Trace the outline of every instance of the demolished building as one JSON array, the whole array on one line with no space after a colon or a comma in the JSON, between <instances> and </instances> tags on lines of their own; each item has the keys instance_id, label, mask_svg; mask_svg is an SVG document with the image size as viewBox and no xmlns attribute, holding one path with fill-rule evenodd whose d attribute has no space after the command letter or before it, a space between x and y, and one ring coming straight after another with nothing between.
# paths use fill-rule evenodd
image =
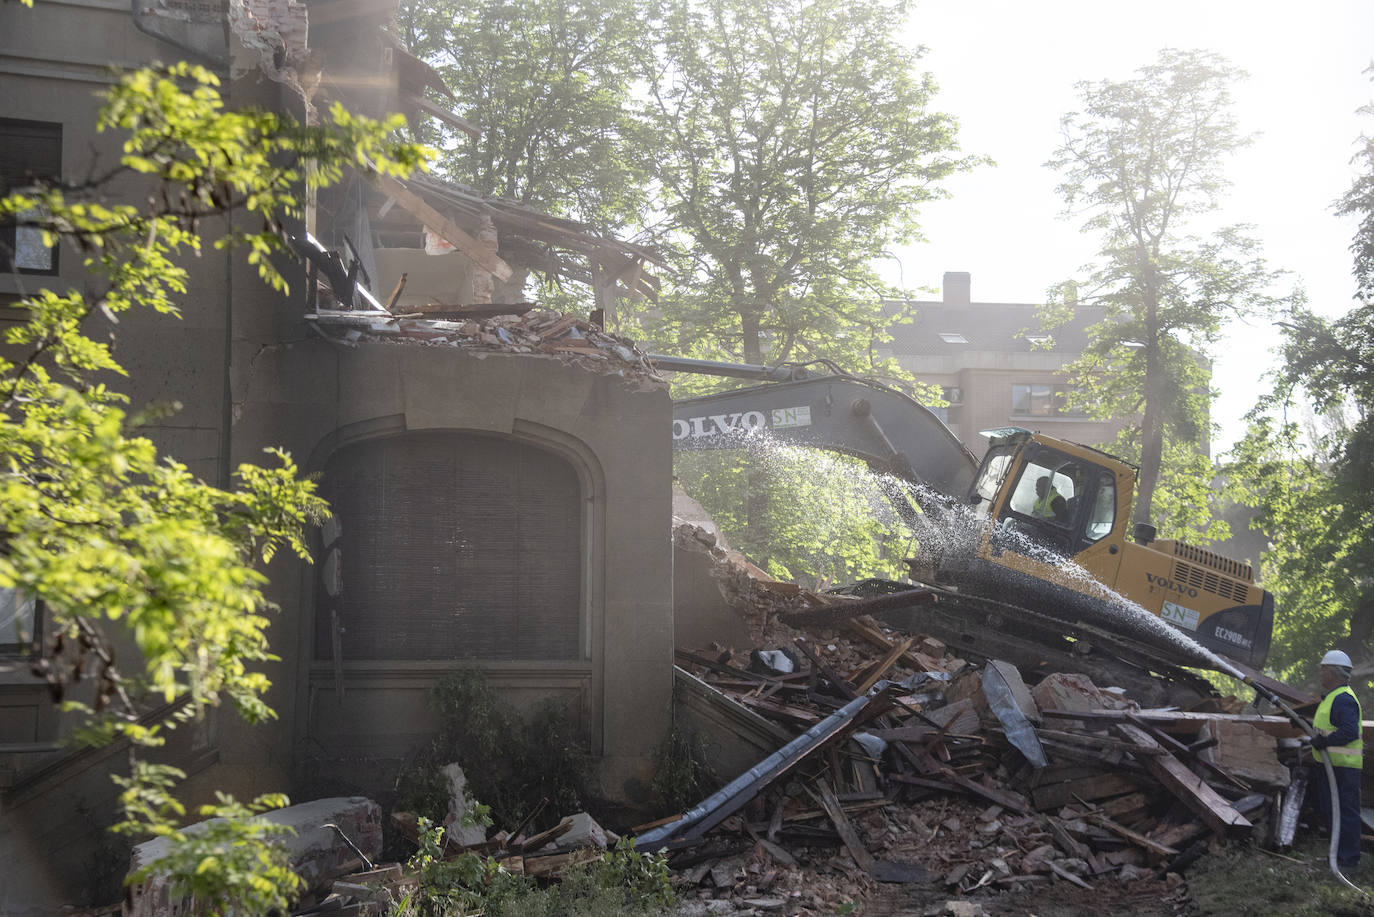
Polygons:
<instances>
[{"instance_id":1,"label":"demolished building","mask_svg":"<svg viewBox=\"0 0 1374 917\"><path fill-rule=\"evenodd\" d=\"M242 261L209 249L193 270L182 322L134 313L121 321L116 340L134 406L178 401L183 409L143 430L162 449L207 481L229 487L232 469L278 445L319 478L336 516L316 540L317 563L273 562L269 597L282 611L272 624L269 702L280 719L255 727L218 712L175 733L165 759L189 773L189 802L288 789L296 798L372 792L394 779L396 765L435 728L424 698L431 684L460 665L479 665L496 689L519 706L555 699L598 759L602 792L631 802L644 795L672 691L671 549L668 542L671 459L669 394L635 349L582 317L542 313L523 301L524 278L537 271L594 286L598 302L655 292L651 252L579 224L421 175L404 181L356 175L320 194L303 224L291 226L301 262L283 266L292 294L270 291ZM108 68L190 56L222 69L229 103L287 112L301 120L334 101L375 118L395 110L473 130L442 104L443 82L384 29L395 5L384 0L193 3L168 0L96 1L0 10L0 154L4 173L76 177L117 158L119 139L93 132L99 89L114 79ZM0 672L0 911L81 900L91 886L121 878L128 861L112 852L103 827L113 821L118 749L76 750L63 743L72 731L29 668L38 647L13 647ZM0 302L12 303L39 284L81 285L80 259L55 251L0 277Z\"/></svg>"}]
</instances>

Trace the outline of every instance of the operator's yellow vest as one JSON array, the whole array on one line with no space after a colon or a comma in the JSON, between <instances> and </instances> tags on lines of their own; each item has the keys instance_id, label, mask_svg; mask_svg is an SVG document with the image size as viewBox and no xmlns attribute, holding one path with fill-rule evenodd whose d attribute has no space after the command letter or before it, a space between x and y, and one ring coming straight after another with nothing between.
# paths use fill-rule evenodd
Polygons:
<instances>
[{"instance_id":1,"label":"operator's yellow vest","mask_svg":"<svg viewBox=\"0 0 1374 917\"><path fill-rule=\"evenodd\" d=\"M1341 746L1331 746L1326 749L1334 766L1356 768L1362 768L1362 752L1363 744L1361 731L1363 727L1362 709L1358 699L1349 686L1343 686L1328 694L1321 702L1313 720L1313 727L1326 734L1335 731L1330 717L1333 701L1338 695L1347 694L1355 700L1357 707L1357 737L1351 743ZM1313 749L1313 758L1320 763L1321 759L1319 752Z\"/></svg>"},{"instance_id":2,"label":"operator's yellow vest","mask_svg":"<svg viewBox=\"0 0 1374 917\"><path fill-rule=\"evenodd\" d=\"M1047 490L1046 494L1038 499L1033 506L1032 515L1038 518L1051 519L1055 518L1055 514L1051 506L1053 500L1061 496L1055 487L1049 486Z\"/></svg>"}]
</instances>

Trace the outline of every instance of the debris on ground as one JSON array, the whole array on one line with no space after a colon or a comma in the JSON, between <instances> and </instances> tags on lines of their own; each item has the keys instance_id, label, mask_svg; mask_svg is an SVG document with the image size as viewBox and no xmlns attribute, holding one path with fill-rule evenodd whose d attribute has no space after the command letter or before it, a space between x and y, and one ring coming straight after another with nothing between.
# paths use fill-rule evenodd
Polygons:
<instances>
[{"instance_id":1,"label":"debris on ground","mask_svg":"<svg viewBox=\"0 0 1374 917\"><path fill-rule=\"evenodd\" d=\"M1191 709L1145 707L1119 687L1096 684L1083 673L1026 671L1002 659L962 659L936 638L885 625L882 613L937 600L923 589L881 594L820 594L777 581L693 525L676 527L674 544L709 554L722 596L747 622L751 645L681 647L675 652L679 701L689 716L703 711L712 742L734 743L736 776L687 812L629 829L637 851L667 854L683 914L997 915L1029 912L1068 914L1177 914L1194 906L1184 875L1192 864L1258 847L1291 847L1304 785L1298 730L1285 717L1266 715L1234 698L1208 698ZM497 861L507 871L547 882L603 857L621 839L583 811L535 833L526 827L445 842L444 859L470 853ZM349 874L314 878L298 913L387 913L416 889L416 872L344 858ZM414 815L393 812L391 827L421 846L421 826ZM462 774L447 772L455 813L466 805Z\"/></svg>"},{"instance_id":2,"label":"debris on ground","mask_svg":"<svg viewBox=\"0 0 1374 917\"><path fill-rule=\"evenodd\" d=\"M772 580L742 557L716 547L710 536L683 525L673 538L713 554L721 592L749 623L755 646L682 648L677 653L679 681L699 683L792 737L720 791L677 819L639 834L639 850L667 849L684 897L728 901L736 910L763 910L750 902L763 896L780 901L779 913L818 915L852 903L903 901L897 912L913 914L913 894L938 914L946 899L1050 889L1106 896L1114 909L1138 910L1132 902L1182 900L1180 873L1212 846L1240 841L1273 844L1294 771L1300 771L1298 732L1285 717L1264 715L1234 699L1210 698L1195 709L1143 708L1124 691L1074 672L1024 672L1006 661L957 659L939 639L889 629L878 616L884 609L931 600L916 590L870 598L820 595Z\"/></svg>"}]
</instances>

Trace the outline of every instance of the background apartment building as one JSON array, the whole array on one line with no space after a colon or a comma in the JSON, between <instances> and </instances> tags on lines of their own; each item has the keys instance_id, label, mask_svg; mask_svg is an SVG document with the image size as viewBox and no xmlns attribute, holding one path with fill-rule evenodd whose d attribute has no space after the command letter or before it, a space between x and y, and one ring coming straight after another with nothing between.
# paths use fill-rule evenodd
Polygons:
<instances>
[{"instance_id":1,"label":"background apartment building","mask_svg":"<svg viewBox=\"0 0 1374 917\"><path fill-rule=\"evenodd\" d=\"M922 382L940 386L950 405L935 410L973 454L981 456L987 445L979 431L1012 425L1042 431L1067 440L1092 445L1112 439L1121 422L1093 419L1068 407L1069 384L1063 368L1081 354L1088 342L1087 328L1105 318L1105 308L1079 305L1069 323L1048 332L1042 328L1036 303L976 302L971 297L971 275L966 272L945 272L941 300L888 301L887 307L894 316L911 306L915 317L889 329L894 338L883 351Z\"/></svg>"}]
</instances>

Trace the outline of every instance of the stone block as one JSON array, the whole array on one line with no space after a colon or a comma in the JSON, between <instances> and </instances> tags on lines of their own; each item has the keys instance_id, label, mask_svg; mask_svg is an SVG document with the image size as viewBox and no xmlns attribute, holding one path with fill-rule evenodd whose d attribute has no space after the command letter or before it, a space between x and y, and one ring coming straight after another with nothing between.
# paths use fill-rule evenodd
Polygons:
<instances>
[{"instance_id":1,"label":"stone block","mask_svg":"<svg viewBox=\"0 0 1374 917\"><path fill-rule=\"evenodd\" d=\"M486 831L482 826L463 827L461 823L462 816L478 801L469 796L465 774L457 763L451 763L440 769L450 788L450 800L449 811L445 819L446 834L462 847L483 843L486 839Z\"/></svg>"},{"instance_id":2,"label":"stone block","mask_svg":"<svg viewBox=\"0 0 1374 917\"><path fill-rule=\"evenodd\" d=\"M540 850L542 852L567 851L585 847L591 847L601 850L611 849L619 839L618 835L602 827L587 812L580 812L562 819L562 823L570 823L571 827Z\"/></svg>"},{"instance_id":3,"label":"stone block","mask_svg":"<svg viewBox=\"0 0 1374 917\"><path fill-rule=\"evenodd\" d=\"M295 835L281 838L288 850L292 867L310 889L320 888L326 881L357 871L361 866L358 856L327 824L335 824L373 862L380 856L382 845L381 806L365 797L336 797L317 800L272 811L259 816L266 821L295 828ZM131 889L124 917L169 917L192 912L185 901L172 900L169 876L155 875ZM156 838L134 847L131 857L131 872L166 855L171 846L166 838ZM187 832L194 832L219 819L213 819L187 827Z\"/></svg>"},{"instance_id":4,"label":"stone block","mask_svg":"<svg viewBox=\"0 0 1374 917\"><path fill-rule=\"evenodd\" d=\"M1200 757L1219 766L1240 779L1271 788L1286 788L1291 780L1289 771L1277 758L1277 739L1246 723L1217 720L1205 724L1199 734L1199 740L1217 738L1217 745L1201 750Z\"/></svg>"}]
</instances>

